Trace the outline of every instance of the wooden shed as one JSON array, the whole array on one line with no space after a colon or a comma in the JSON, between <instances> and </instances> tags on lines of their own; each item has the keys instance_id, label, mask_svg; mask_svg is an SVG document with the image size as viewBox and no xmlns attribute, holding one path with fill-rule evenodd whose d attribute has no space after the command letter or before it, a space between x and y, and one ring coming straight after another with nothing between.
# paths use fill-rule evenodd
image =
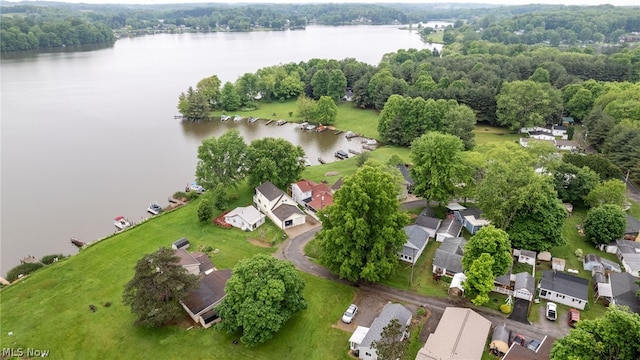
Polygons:
<instances>
[{"instance_id":1,"label":"wooden shed","mask_svg":"<svg viewBox=\"0 0 640 360\"><path fill-rule=\"evenodd\" d=\"M491 342L489 346L490 351L494 353L495 355L500 356L504 355L509 349L509 339L510 331L506 328L506 324L502 325L503 326L498 326L494 329Z\"/></svg>"}]
</instances>

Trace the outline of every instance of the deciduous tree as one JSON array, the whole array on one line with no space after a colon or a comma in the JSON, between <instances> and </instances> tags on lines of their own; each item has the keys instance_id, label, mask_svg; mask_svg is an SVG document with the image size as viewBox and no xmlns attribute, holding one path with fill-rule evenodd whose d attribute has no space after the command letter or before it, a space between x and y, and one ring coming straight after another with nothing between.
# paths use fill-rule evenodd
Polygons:
<instances>
[{"instance_id":1,"label":"deciduous tree","mask_svg":"<svg viewBox=\"0 0 640 360\"><path fill-rule=\"evenodd\" d=\"M273 138L263 138L252 141L247 150L246 164L249 175L249 183L251 187L255 187L268 180L281 189L285 189L292 183L299 180L301 174L305 167L304 160L304 152L301 146L295 146L286 140Z\"/></svg>"},{"instance_id":2,"label":"deciduous tree","mask_svg":"<svg viewBox=\"0 0 640 360\"><path fill-rule=\"evenodd\" d=\"M507 126L512 130L516 130L522 127L529 127L539 125L544 125L552 115L559 115L562 109L562 98L559 90L551 88L549 84L543 84L529 80L524 81L504 82L497 98L497 118L500 125Z\"/></svg>"},{"instance_id":3,"label":"deciduous tree","mask_svg":"<svg viewBox=\"0 0 640 360\"><path fill-rule=\"evenodd\" d=\"M226 296L216 310L223 320L217 327L228 332L242 331L242 335L240 339L245 345L252 346L263 343L273 337L286 323L294 314L307 308L307 303L303 295L305 284L291 262L277 259L269 255L259 254L249 258L240 260L233 269L232 275L225 287Z\"/></svg>"},{"instance_id":4,"label":"deciduous tree","mask_svg":"<svg viewBox=\"0 0 640 360\"><path fill-rule=\"evenodd\" d=\"M150 327L159 327L168 323L185 312L179 302L187 295L190 290L195 289L198 285L197 277L188 273L179 263L179 257L169 248L161 247L157 252L146 255L137 262L134 268L135 272L133 279L126 284L123 294L123 303L131 307L131 311L136 317L135 324Z\"/></svg>"},{"instance_id":5,"label":"deciduous tree","mask_svg":"<svg viewBox=\"0 0 640 360\"><path fill-rule=\"evenodd\" d=\"M593 319L582 320L576 324L576 328L571 330L568 336L555 340L550 353L552 360L600 360L605 359L614 360L635 360L640 358L640 314L632 313L624 307L610 306L604 315Z\"/></svg>"},{"instance_id":6,"label":"deciduous tree","mask_svg":"<svg viewBox=\"0 0 640 360\"><path fill-rule=\"evenodd\" d=\"M564 202L568 202L580 206L585 205L585 200L589 194L599 183L599 176L593 171L587 167L580 168L569 163L561 162L552 171L554 182L554 186L559 198Z\"/></svg>"},{"instance_id":7,"label":"deciduous tree","mask_svg":"<svg viewBox=\"0 0 640 360\"><path fill-rule=\"evenodd\" d=\"M408 216L399 210L398 198L400 177L398 173L393 173L382 165L369 161L352 175L345 177L343 185L335 194L333 204L319 213L323 223L322 230L316 235L322 249L320 259L321 263L338 276L353 281L362 280L376 282L388 277L398 262L398 252L406 241L406 235L403 229L408 222Z\"/></svg>"},{"instance_id":8,"label":"deciduous tree","mask_svg":"<svg viewBox=\"0 0 640 360\"><path fill-rule=\"evenodd\" d=\"M462 140L456 136L437 132L429 132L412 142L411 153L413 165L410 169L412 177L415 181L414 194L429 200L444 202L448 201L455 194L464 172L462 158L462 154L464 147Z\"/></svg>"},{"instance_id":9,"label":"deciduous tree","mask_svg":"<svg viewBox=\"0 0 640 360\"><path fill-rule=\"evenodd\" d=\"M611 204L607 204L590 209L584 221L584 232L588 239L597 245L600 244L607 244L620 238L623 236L626 223L626 217L624 212L620 206Z\"/></svg>"},{"instance_id":10,"label":"deciduous tree","mask_svg":"<svg viewBox=\"0 0 640 360\"><path fill-rule=\"evenodd\" d=\"M473 259L469 267L465 272L467 278L464 282L465 296L472 299L472 301L475 305L480 306L488 302L489 300L488 294L493 290L495 278L492 268L495 263L494 259L487 253L483 253L477 258Z\"/></svg>"},{"instance_id":11,"label":"deciduous tree","mask_svg":"<svg viewBox=\"0 0 640 360\"><path fill-rule=\"evenodd\" d=\"M330 125L334 123L337 117L338 110L337 106L332 98L328 96L321 96L316 105L315 114L315 120L324 125Z\"/></svg>"},{"instance_id":12,"label":"deciduous tree","mask_svg":"<svg viewBox=\"0 0 640 360\"><path fill-rule=\"evenodd\" d=\"M586 197L586 202L589 206L594 207L607 204L617 205L622 207L625 203L626 186L624 182L618 179L610 179L599 183L592 189Z\"/></svg>"},{"instance_id":13,"label":"deciduous tree","mask_svg":"<svg viewBox=\"0 0 640 360\"><path fill-rule=\"evenodd\" d=\"M208 77L203 79L198 82L196 88L198 92L202 94L207 101L209 105L209 109L212 109L217 106L220 102L220 90L221 82L217 76L213 75L214 76Z\"/></svg>"},{"instance_id":14,"label":"deciduous tree","mask_svg":"<svg viewBox=\"0 0 640 360\"><path fill-rule=\"evenodd\" d=\"M474 260L478 259L484 253L488 254L493 261L491 268L493 278L505 274L512 264L511 247L509 236L506 232L491 225L482 228L471 237L464 247L464 252L462 260L462 266L465 271L471 269Z\"/></svg>"},{"instance_id":15,"label":"deciduous tree","mask_svg":"<svg viewBox=\"0 0 640 360\"><path fill-rule=\"evenodd\" d=\"M240 134L237 130L229 130L218 138L212 137L206 138L198 148L198 161L195 173L197 182L207 189L214 189L219 183L228 186L237 187L239 181L243 180L245 176L245 162L247 146Z\"/></svg>"},{"instance_id":16,"label":"deciduous tree","mask_svg":"<svg viewBox=\"0 0 640 360\"><path fill-rule=\"evenodd\" d=\"M232 82L226 82L222 88L220 99L220 106L226 111L234 111L240 108L241 104L241 98Z\"/></svg>"}]
</instances>

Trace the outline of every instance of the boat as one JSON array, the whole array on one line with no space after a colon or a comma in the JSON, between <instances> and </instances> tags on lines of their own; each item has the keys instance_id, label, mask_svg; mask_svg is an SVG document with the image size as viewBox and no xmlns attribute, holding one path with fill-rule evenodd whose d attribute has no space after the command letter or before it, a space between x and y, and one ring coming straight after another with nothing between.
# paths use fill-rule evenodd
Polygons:
<instances>
[{"instance_id":1,"label":"boat","mask_svg":"<svg viewBox=\"0 0 640 360\"><path fill-rule=\"evenodd\" d=\"M276 123L277 126L281 126L287 123L287 121L285 120L278 120Z\"/></svg>"},{"instance_id":2,"label":"boat","mask_svg":"<svg viewBox=\"0 0 640 360\"><path fill-rule=\"evenodd\" d=\"M243 118L239 115L235 115L233 119L234 122L240 122L242 119Z\"/></svg>"},{"instance_id":3,"label":"boat","mask_svg":"<svg viewBox=\"0 0 640 360\"><path fill-rule=\"evenodd\" d=\"M300 128L303 130L305 130L305 127L310 124L308 122L304 122L300 124Z\"/></svg>"},{"instance_id":4,"label":"boat","mask_svg":"<svg viewBox=\"0 0 640 360\"><path fill-rule=\"evenodd\" d=\"M147 213L148 212L154 215L160 214L159 213L163 210L161 206L156 202L152 202L147 209Z\"/></svg>"},{"instance_id":5,"label":"boat","mask_svg":"<svg viewBox=\"0 0 640 360\"><path fill-rule=\"evenodd\" d=\"M131 225L129 221L127 221L123 216L119 216L115 218L114 219L114 224L119 230L123 230L127 228Z\"/></svg>"},{"instance_id":6,"label":"boat","mask_svg":"<svg viewBox=\"0 0 640 360\"><path fill-rule=\"evenodd\" d=\"M345 137L348 139L355 138L353 137L358 137L359 135L351 131L347 131L345 134Z\"/></svg>"},{"instance_id":7,"label":"boat","mask_svg":"<svg viewBox=\"0 0 640 360\"><path fill-rule=\"evenodd\" d=\"M86 245L86 243L74 237L73 236L70 240L71 243L75 246L79 248L81 248Z\"/></svg>"},{"instance_id":8,"label":"boat","mask_svg":"<svg viewBox=\"0 0 640 360\"><path fill-rule=\"evenodd\" d=\"M316 127L317 126L312 124L308 124L304 126L303 130L314 130Z\"/></svg>"},{"instance_id":9,"label":"boat","mask_svg":"<svg viewBox=\"0 0 640 360\"><path fill-rule=\"evenodd\" d=\"M319 125L315 130L317 132L322 132L328 130L328 127L323 125Z\"/></svg>"},{"instance_id":10,"label":"boat","mask_svg":"<svg viewBox=\"0 0 640 360\"><path fill-rule=\"evenodd\" d=\"M199 193L202 193L206 191L204 188L195 181L192 181L187 188L187 191L195 191Z\"/></svg>"},{"instance_id":11,"label":"boat","mask_svg":"<svg viewBox=\"0 0 640 360\"><path fill-rule=\"evenodd\" d=\"M227 121L230 119L230 116L225 115L221 115L220 119L222 122Z\"/></svg>"},{"instance_id":12,"label":"boat","mask_svg":"<svg viewBox=\"0 0 640 360\"><path fill-rule=\"evenodd\" d=\"M251 117L248 119L248 123L253 123L257 121L259 119L255 117Z\"/></svg>"},{"instance_id":13,"label":"boat","mask_svg":"<svg viewBox=\"0 0 640 360\"><path fill-rule=\"evenodd\" d=\"M367 140L363 140L363 142L365 145L369 145L374 146L378 144L377 141L378 140L372 139L365 139Z\"/></svg>"}]
</instances>

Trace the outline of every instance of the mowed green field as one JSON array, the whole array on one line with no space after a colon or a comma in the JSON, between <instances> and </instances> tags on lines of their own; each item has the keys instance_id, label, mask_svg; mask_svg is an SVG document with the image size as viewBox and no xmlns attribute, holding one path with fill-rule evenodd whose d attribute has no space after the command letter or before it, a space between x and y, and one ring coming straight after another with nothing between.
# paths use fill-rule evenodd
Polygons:
<instances>
[{"instance_id":1,"label":"mowed green field","mask_svg":"<svg viewBox=\"0 0 640 360\"><path fill-rule=\"evenodd\" d=\"M276 249L254 246L246 240L259 234L243 232L237 229L222 229L198 222L196 216L197 202L155 218L85 249L81 253L47 267L8 287L3 288L0 293L1 334L0 341L2 347L48 349L52 359L181 359L187 354L191 358L240 359L281 359L285 358L332 359L347 358L348 340L351 334L332 327L354 296L354 288L301 273L306 283L305 295L310 307L292 318L274 338L265 344L252 348L232 343L239 338L239 334L227 334L211 328L206 330L194 325L185 313L177 324L159 329L146 329L133 326L134 318L128 307L123 305L121 296L124 285L134 276L133 267L139 258L182 237L189 238L193 252L201 245L209 245L219 251L211 257L217 268L230 268L240 259L260 253L272 253ZM269 236L279 232L270 224ZM89 310L90 303L97 307L96 313ZM108 302L112 303L108 308L103 305ZM238 201L244 201L241 195Z\"/></svg>"}]
</instances>

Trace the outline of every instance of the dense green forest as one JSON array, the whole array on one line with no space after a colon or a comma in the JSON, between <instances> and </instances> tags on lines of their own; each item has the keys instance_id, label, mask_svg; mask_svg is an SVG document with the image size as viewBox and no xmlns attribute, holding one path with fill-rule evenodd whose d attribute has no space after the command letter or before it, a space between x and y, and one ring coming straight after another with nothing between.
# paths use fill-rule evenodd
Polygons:
<instances>
[{"instance_id":1,"label":"dense green forest","mask_svg":"<svg viewBox=\"0 0 640 360\"><path fill-rule=\"evenodd\" d=\"M640 9L618 8L609 6L593 7L570 7L550 5L504 6L499 7L483 4L461 4L456 7L433 4L183 4L161 5L100 5L45 2L12 3L0 2L2 17L0 28L2 41L0 51L5 52L20 50L41 49L80 44L114 43L116 36L130 36L163 32L176 32L197 31L201 32L303 29L309 24L332 25L371 24L418 24L433 20L449 20L457 24L445 32L445 42L452 43L460 37L467 47L473 40L486 40L508 44L531 44L545 42L555 45L577 43L581 41L616 42L620 36L633 31L640 31ZM434 29L425 29L426 34Z\"/></svg>"}]
</instances>

